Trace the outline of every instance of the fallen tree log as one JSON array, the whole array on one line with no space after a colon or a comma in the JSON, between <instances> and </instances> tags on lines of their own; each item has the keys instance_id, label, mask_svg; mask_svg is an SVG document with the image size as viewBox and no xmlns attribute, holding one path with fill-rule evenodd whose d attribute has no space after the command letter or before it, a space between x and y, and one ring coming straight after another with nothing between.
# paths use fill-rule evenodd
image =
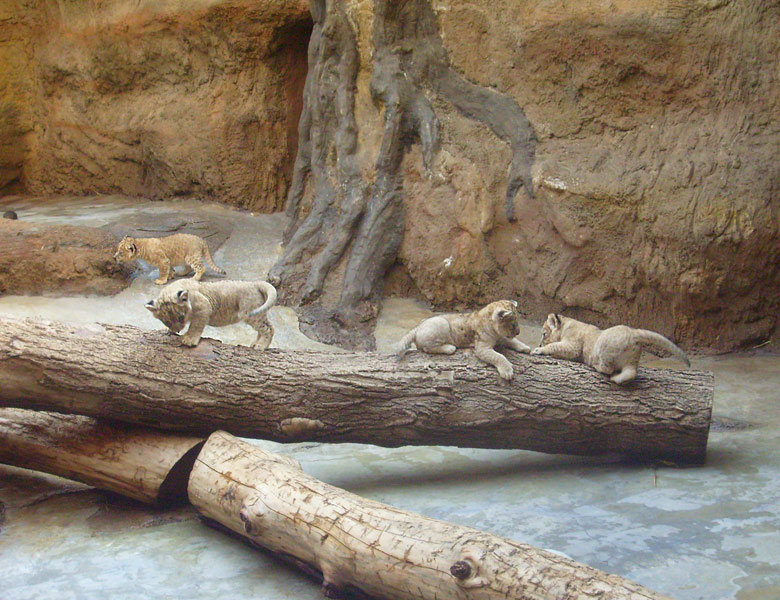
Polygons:
<instances>
[{"instance_id":1,"label":"fallen tree log","mask_svg":"<svg viewBox=\"0 0 780 600\"><path fill-rule=\"evenodd\" d=\"M219 428L241 436L286 441L357 442L393 447L410 444L519 449L585 455L619 453L641 459L664 459L696 464L704 462L713 396L713 376L705 372L643 369L631 385L619 386L582 364L508 352L515 369L514 381L508 383L466 351L450 356L413 355L401 362L389 354L269 351L263 352L204 339L196 349L183 348L177 339L161 331L143 331L130 326L84 325L2 318L0 324L0 405L88 415L195 434L207 434Z\"/></svg>"},{"instance_id":2,"label":"fallen tree log","mask_svg":"<svg viewBox=\"0 0 780 600\"><path fill-rule=\"evenodd\" d=\"M324 595L338 598L353 587L374 597L386 599L428 599L445 598L557 600L565 598L612 600L662 599L660 595L619 577L579 564L560 555L466 527L432 519L359 497L306 475L295 460L265 451L221 431L211 435L195 462L189 484L189 499L199 512L265 548L302 564L303 569L314 569L322 574Z\"/></svg>"},{"instance_id":3,"label":"fallen tree log","mask_svg":"<svg viewBox=\"0 0 780 600\"><path fill-rule=\"evenodd\" d=\"M186 501L187 482L194 460L203 443L204 439L174 435L162 435L158 432L124 424L109 424L86 417L7 408L0 410L0 463L53 474L159 506L168 506Z\"/></svg>"}]
</instances>

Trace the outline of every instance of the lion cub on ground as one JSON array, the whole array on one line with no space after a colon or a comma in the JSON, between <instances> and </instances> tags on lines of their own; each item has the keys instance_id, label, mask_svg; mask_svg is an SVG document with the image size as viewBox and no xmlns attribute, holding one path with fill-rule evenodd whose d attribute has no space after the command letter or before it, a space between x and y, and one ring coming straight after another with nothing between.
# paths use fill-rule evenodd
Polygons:
<instances>
[{"instance_id":1,"label":"lion cub on ground","mask_svg":"<svg viewBox=\"0 0 780 600\"><path fill-rule=\"evenodd\" d=\"M686 354L678 347L660 334L645 329L636 329L621 325L602 330L595 326L555 314L549 314L543 326L541 345L530 353L537 355L542 354L564 359L582 362L607 375L611 375L610 379L617 384L624 384L635 378L643 344L651 346L674 355L690 367L690 362Z\"/></svg>"},{"instance_id":2,"label":"lion cub on ground","mask_svg":"<svg viewBox=\"0 0 780 600\"><path fill-rule=\"evenodd\" d=\"M513 368L506 357L494 350L494 346L506 346L518 352L529 352L531 348L516 338L519 332L517 302L509 300L501 300L489 304L480 310L462 314L447 314L430 317L424 320L403 337L397 348L398 356L403 358L410 350L413 343L420 350L428 353L453 354L457 348L474 346L476 356L481 360L496 367L501 377L510 381L513 376Z\"/></svg>"},{"instance_id":3,"label":"lion cub on ground","mask_svg":"<svg viewBox=\"0 0 780 600\"><path fill-rule=\"evenodd\" d=\"M148 302L145 307L171 331L178 334L189 322L189 328L181 338L182 345L197 346L206 325L218 327L232 324L242 321L248 324L257 331L257 337L253 345L265 350L270 344L274 334L274 329L267 319L266 313L275 304L277 297L276 289L271 284L264 281L238 281L200 282L193 279L187 279L174 282L163 288L157 298Z\"/></svg>"},{"instance_id":4,"label":"lion cub on ground","mask_svg":"<svg viewBox=\"0 0 780 600\"><path fill-rule=\"evenodd\" d=\"M188 272L195 270L194 280L199 281L205 272L204 260L214 271L223 274L227 273L213 262L207 243L202 239L194 235L180 233L160 238L134 238L127 236L119 243L114 258L122 262L127 262L142 259L159 269L159 278L154 281L161 286L174 277L174 267L179 266L188 267Z\"/></svg>"}]
</instances>

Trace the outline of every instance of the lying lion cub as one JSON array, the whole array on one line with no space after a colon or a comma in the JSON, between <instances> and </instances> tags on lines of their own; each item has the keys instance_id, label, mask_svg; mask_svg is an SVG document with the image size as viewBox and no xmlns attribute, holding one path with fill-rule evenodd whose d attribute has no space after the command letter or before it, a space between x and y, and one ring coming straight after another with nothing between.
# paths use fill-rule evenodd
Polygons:
<instances>
[{"instance_id":1,"label":"lying lion cub","mask_svg":"<svg viewBox=\"0 0 780 600\"><path fill-rule=\"evenodd\" d=\"M204 240L194 235L181 233L159 238L134 238L127 236L120 241L114 258L122 262L130 262L138 259L142 259L159 269L159 278L154 281L161 286L174 277L174 268L179 265L195 271L194 280L199 281L205 272L204 262L217 272L224 275L225 271L219 267L213 262L208 246Z\"/></svg>"},{"instance_id":2,"label":"lying lion cub","mask_svg":"<svg viewBox=\"0 0 780 600\"><path fill-rule=\"evenodd\" d=\"M506 357L492 349L496 346L506 346L518 352L529 352L531 348L516 338L519 332L517 305L516 301L502 300L491 303L478 311L462 314L446 314L427 318L406 334L398 345L397 352L400 357L406 356L413 344L421 351L430 353L453 354L457 348L474 346L476 356L483 361L496 367L501 377L510 381L513 376L513 368Z\"/></svg>"},{"instance_id":3,"label":"lying lion cub","mask_svg":"<svg viewBox=\"0 0 780 600\"><path fill-rule=\"evenodd\" d=\"M555 314L550 314L543 326L541 345L530 353L537 355L542 354L564 359L582 362L607 375L612 375L611 380L619 384L627 383L635 378L643 344L649 345L674 355L690 367L690 362L686 354L678 347L660 334L645 329L636 329L621 325L602 330L595 326Z\"/></svg>"},{"instance_id":4,"label":"lying lion cub","mask_svg":"<svg viewBox=\"0 0 780 600\"><path fill-rule=\"evenodd\" d=\"M266 349L270 344L274 334L274 329L267 319L266 313L275 304L277 296L276 288L264 281L238 281L200 282L193 279L186 279L174 282L163 288L157 298L148 302L145 307L171 331L178 334L189 322L189 328L181 339L182 344L189 346L196 346L206 325L218 327L232 324L242 321L248 324L257 331L257 337L253 345Z\"/></svg>"}]
</instances>

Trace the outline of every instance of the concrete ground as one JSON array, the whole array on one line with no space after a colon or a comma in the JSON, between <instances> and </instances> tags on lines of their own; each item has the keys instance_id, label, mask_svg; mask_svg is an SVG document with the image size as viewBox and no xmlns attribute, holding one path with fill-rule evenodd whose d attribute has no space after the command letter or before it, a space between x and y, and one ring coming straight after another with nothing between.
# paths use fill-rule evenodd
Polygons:
<instances>
[{"instance_id":1,"label":"concrete ground","mask_svg":"<svg viewBox=\"0 0 780 600\"><path fill-rule=\"evenodd\" d=\"M352 492L402 508L566 554L576 560L625 577L678 600L770 600L780 598L780 356L758 351L692 359L694 368L715 372L715 405L706 466L695 468L630 466L611 459L544 455L525 451L501 451L432 447L381 448L354 444L333 445L255 443L299 459L307 473ZM322 597L317 584L269 556L202 524L190 508L162 511L51 476L0 465L0 597L7 600L239 598L278 600ZM234 278L262 277L278 255L284 220L281 215L255 216L223 206L193 202L142 202L116 197L46 201L18 198L4 199L0 209L14 208L22 220L102 226L133 216L186 211L231 221L232 235L213 257ZM0 314L88 322L127 323L146 328L162 327L142 306L157 293L152 270L141 269L130 287L113 298L0 297ZM389 299L377 326L378 349L385 352L408 329L431 312L408 299ZM276 306L269 314L277 332L273 345L286 348L324 347L300 334L293 310ZM248 345L254 332L242 324L206 331L205 336ZM528 322L521 335L530 346L538 344L540 328ZM676 362L651 358L651 365L678 369Z\"/></svg>"}]
</instances>

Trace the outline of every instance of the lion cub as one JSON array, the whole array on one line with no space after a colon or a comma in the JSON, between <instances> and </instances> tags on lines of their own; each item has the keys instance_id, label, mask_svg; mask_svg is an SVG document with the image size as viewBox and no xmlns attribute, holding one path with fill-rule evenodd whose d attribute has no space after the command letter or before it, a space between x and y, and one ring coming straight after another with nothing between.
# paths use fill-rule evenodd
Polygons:
<instances>
[{"instance_id":1,"label":"lion cub","mask_svg":"<svg viewBox=\"0 0 780 600\"><path fill-rule=\"evenodd\" d=\"M275 304L277 297L276 288L265 281L236 281L200 282L193 279L186 279L174 282L163 288L157 298L148 302L145 307L171 331L178 334L189 322L189 328L181 339L183 346L197 346L206 325L218 327L232 324L242 321L248 324L257 331L257 337L253 345L266 349L270 344L274 334L274 329L267 319L266 313Z\"/></svg>"},{"instance_id":2,"label":"lion cub","mask_svg":"<svg viewBox=\"0 0 780 600\"><path fill-rule=\"evenodd\" d=\"M194 280L199 281L205 272L204 260L214 271L223 274L227 273L213 262L208 246L204 240L195 235L179 233L160 238L133 238L128 236L124 237L118 245L114 258L122 262L127 262L142 259L159 269L159 278L154 281L161 286L174 277L174 267L179 266L185 266L189 271L195 270Z\"/></svg>"},{"instance_id":3,"label":"lion cub","mask_svg":"<svg viewBox=\"0 0 780 600\"><path fill-rule=\"evenodd\" d=\"M564 359L582 362L607 375L611 375L610 379L617 384L624 384L635 378L643 344L651 346L674 355L690 367L690 362L686 354L677 346L660 334L645 329L636 329L621 325L602 330L595 326L555 314L549 314L543 326L541 345L530 353L537 355L542 354Z\"/></svg>"},{"instance_id":4,"label":"lion cub","mask_svg":"<svg viewBox=\"0 0 780 600\"><path fill-rule=\"evenodd\" d=\"M402 358L410 351L411 345L415 344L418 350L429 353L452 354L458 348L474 346L476 356L481 360L496 367L501 377L510 381L513 376L513 368L506 357L492 349L496 346L506 346L518 352L529 352L531 348L516 338L519 332L517 302L509 300L502 300L491 303L479 310L463 314L447 314L430 317L424 320L403 337L397 348L398 355Z\"/></svg>"}]
</instances>

